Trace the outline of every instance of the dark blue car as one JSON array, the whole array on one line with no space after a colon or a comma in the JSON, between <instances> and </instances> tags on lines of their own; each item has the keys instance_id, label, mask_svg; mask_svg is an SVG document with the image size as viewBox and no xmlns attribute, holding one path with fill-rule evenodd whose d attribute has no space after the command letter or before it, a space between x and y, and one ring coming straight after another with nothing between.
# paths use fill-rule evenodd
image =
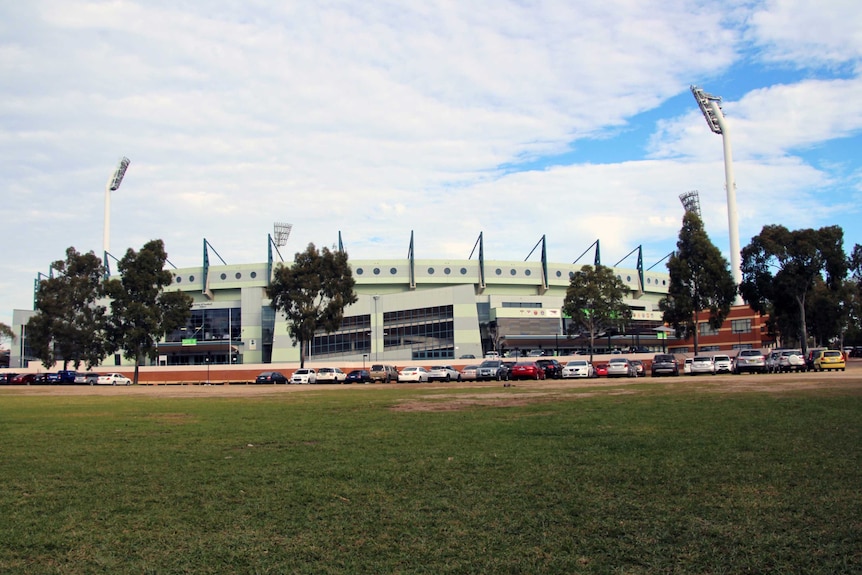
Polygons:
<instances>
[{"instance_id":1,"label":"dark blue car","mask_svg":"<svg viewBox=\"0 0 862 575\"><path fill-rule=\"evenodd\" d=\"M346 377L345 384L357 383L370 383L371 379L370 372L366 370L362 369L363 370L353 370L348 373Z\"/></svg>"}]
</instances>

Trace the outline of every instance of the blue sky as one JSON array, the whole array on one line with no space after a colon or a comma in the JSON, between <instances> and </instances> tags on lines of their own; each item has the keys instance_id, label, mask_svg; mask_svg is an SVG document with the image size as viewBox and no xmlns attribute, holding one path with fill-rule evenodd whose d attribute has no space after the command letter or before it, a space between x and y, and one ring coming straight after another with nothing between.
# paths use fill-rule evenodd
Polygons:
<instances>
[{"instance_id":1,"label":"blue sky","mask_svg":"<svg viewBox=\"0 0 862 575\"><path fill-rule=\"evenodd\" d=\"M708 234L729 260L721 137L710 132L688 88L693 83L722 98L732 140L742 246L769 223L795 228L842 225L846 252L861 241L862 129L862 4L854 0L809 1L649 2L634 0L505 2L346 2L307 3L33 0L0 3L0 189L6 233L0 267L0 321L10 324L12 308L31 308L33 279L69 248L102 253L104 185L121 155L132 159L125 181L112 198L110 248L116 258L154 238L164 239L171 262L180 267L200 265L204 237L229 264L263 261L273 221L293 222L293 233L282 253L289 256L311 243L336 244L340 230L351 259L404 258L412 230L419 259L466 258L483 231L487 259L523 259L545 234L551 261L572 261L599 238L605 263L614 263L641 244L647 268L674 249L682 217L679 194L698 189Z\"/></svg>"}]
</instances>

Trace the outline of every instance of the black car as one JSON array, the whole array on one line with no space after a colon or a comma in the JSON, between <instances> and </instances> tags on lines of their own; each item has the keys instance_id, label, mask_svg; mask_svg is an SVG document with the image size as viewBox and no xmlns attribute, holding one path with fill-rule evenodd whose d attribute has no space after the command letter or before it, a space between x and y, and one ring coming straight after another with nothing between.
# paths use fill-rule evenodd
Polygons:
<instances>
[{"instance_id":1,"label":"black car","mask_svg":"<svg viewBox=\"0 0 862 575\"><path fill-rule=\"evenodd\" d=\"M273 371L274 372L264 372L258 375L256 379L255 383L264 384L288 384L288 378L284 375L282 373Z\"/></svg>"},{"instance_id":2,"label":"black car","mask_svg":"<svg viewBox=\"0 0 862 575\"><path fill-rule=\"evenodd\" d=\"M537 359L536 362L545 372L546 379L558 379L562 377L562 365L555 359Z\"/></svg>"},{"instance_id":3,"label":"black car","mask_svg":"<svg viewBox=\"0 0 862 575\"><path fill-rule=\"evenodd\" d=\"M355 383L371 383L371 376L369 371L362 369L360 370L354 370L350 371L347 375L344 383L348 384Z\"/></svg>"}]
</instances>

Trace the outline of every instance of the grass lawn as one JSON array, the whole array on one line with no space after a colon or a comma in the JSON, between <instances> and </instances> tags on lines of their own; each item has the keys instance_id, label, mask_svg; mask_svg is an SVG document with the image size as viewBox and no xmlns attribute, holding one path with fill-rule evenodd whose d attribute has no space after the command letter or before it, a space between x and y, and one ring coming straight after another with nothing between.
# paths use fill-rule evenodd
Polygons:
<instances>
[{"instance_id":1,"label":"grass lawn","mask_svg":"<svg viewBox=\"0 0 862 575\"><path fill-rule=\"evenodd\" d=\"M862 384L826 390L734 391L663 381L591 388L568 384L550 394L529 389L529 384L511 388L433 389L417 386L380 386L247 397L196 398L112 395L60 397L0 393L0 573L347 573L628 574L651 573L862 573Z\"/></svg>"}]
</instances>

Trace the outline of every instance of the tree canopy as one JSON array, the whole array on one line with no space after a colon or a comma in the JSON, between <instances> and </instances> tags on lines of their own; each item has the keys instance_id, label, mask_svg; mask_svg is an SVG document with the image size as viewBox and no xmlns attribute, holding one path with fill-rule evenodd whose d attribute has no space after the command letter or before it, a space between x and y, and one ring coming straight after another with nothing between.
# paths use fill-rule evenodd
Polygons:
<instances>
[{"instance_id":1,"label":"tree canopy","mask_svg":"<svg viewBox=\"0 0 862 575\"><path fill-rule=\"evenodd\" d=\"M781 328L783 333L797 340L805 353L808 346L808 331L807 318L809 299L820 281L826 290L835 293L841 289L848 270L848 260L843 249L843 230L838 226L830 226L817 229L806 229L791 231L780 225L767 225L742 251L742 267L743 279L740 289L741 295L754 311L771 314L773 323Z\"/></svg>"},{"instance_id":2,"label":"tree canopy","mask_svg":"<svg viewBox=\"0 0 862 575\"><path fill-rule=\"evenodd\" d=\"M82 361L88 368L100 363L105 353L105 306L98 304L98 300L103 296L102 281L104 271L101 260L92 251L81 255L71 246L66 251L66 259L53 262L51 267L58 275L40 281L35 302L36 313L27 324L28 341L35 354L47 369L61 358L65 370L71 361L77 370Z\"/></svg>"},{"instance_id":3,"label":"tree canopy","mask_svg":"<svg viewBox=\"0 0 862 575\"><path fill-rule=\"evenodd\" d=\"M289 333L292 341L300 346L300 366L304 367L305 343L313 340L316 331L321 330L330 333L338 329L343 319L344 308L358 300L354 290L355 283L348 261L348 253L341 251L331 251L325 247L320 252L311 242L305 251L296 253L293 265L288 267L282 264L276 266L273 279L267 290L272 308L283 313L289 324Z\"/></svg>"},{"instance_id":4,"label":"tree canopy","mask_svg":"<svg viewBox=\"0 0 862 575\"><path fill-rule=\"evenodd\" d=\"M677 337L685 339L693 337L695 354L698 350L698 337L697 312L708 310L710 314L709 323L714 329L718 329L727 317L738 290L729 269L729 264L709 238L698 214L692 211L686 211L677 244L677 250L669 259L667 265L669 276L668 295L659 302L664 321L674 327Z\"/></svg>"},{"instance_id":5,"label":"tree canopy","mask_svg":"<svg viewBox=\"0 0 862 575\"><path fill-rule=\"evenodd\" d=\"M189 317L193 299L182 291L163 291L172 281L172 273L164 268L167 258L162 240L150 240L137 253L130 248L116 266L121 279L112 279L105 283L106 293L111 299L111 314L108 324L110 351L122 349L125 357L135 362L134 383L138 383L139 365L146 358L155 359L158 339L166 333L184 326Z\"/></svg>"},{"instance_id":6,"label":"tree canopy","mask_svg":"<svg viewBox=\"0 0 862 575\"><path fill-rule=\"evenodd\" d=\"M629 290L625 283L613 273L612 269L601 265L595 266L586 265L573 275L564 300L562 311L572 319L568 327L568 336L575 336L584 332L588 333L590 340L590 357L592 362L594 345L596 337L613 329L622 329L631 318L631 310L623 300Z\"/></svg>"}]
</instances>

